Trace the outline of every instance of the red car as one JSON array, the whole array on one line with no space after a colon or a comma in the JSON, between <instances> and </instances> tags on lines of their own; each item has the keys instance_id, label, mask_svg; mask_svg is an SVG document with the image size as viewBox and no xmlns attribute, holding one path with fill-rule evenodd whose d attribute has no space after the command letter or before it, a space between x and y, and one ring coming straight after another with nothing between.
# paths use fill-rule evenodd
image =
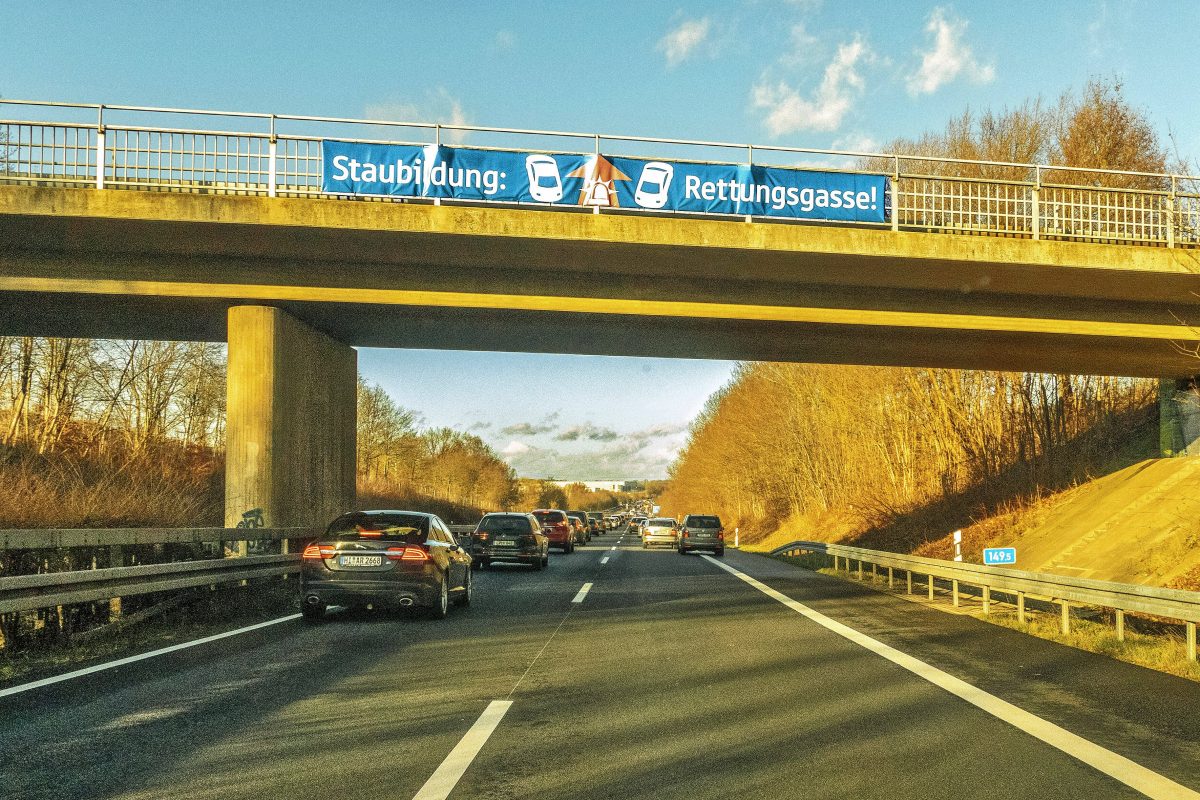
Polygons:
<instances>
[{"instance_id":1,"label":"red car","mask_svg":"<svg viewBox=\"0 0 1200 800\"><path fill-rule=\"evenodd\" d=\"M574 545L574 527L564 511L548 509L540 509L532 512L542 526L542 533L548 537L550 546L559 548L565 553L573 553Z\"/></svg>"}]
</instances>

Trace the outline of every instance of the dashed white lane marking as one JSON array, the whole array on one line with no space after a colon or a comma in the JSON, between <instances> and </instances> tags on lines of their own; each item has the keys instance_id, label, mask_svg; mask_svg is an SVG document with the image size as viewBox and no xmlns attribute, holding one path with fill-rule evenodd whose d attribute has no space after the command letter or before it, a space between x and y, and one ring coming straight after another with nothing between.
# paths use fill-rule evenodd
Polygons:
<instances>
[{"instance_id":1,"label":"dashed white lane marking","mask_svg":"<svg viewBox=\"0 0 1200 800\"><path fill-rule=\"evenodd\" d=\"M414 797L414 800L445 800L457 784L465 772L513 703L509 700L495 700L490 703L476 722L455 747Z\"/></svg>"},{"instance_id":2,"label":"dashed white lane marking","mask_svg":"<svg viewBox=\"0 0 1200 800\"><path fill-rule=\"evenodd\" d=\"M609 560L609 556L605 556L600 560L601 565L603 565L607 564Z\"/></svg>"},{"instance_id":3,"label":"dashed white lane marking","mask_svg":"<svg viewBox=\"0 0 1200 800\"><path fill-rule=\"evenodd\" d=\"M1118 754L1106 749L922 661L832 619L710 556L701 554L705 559L807 618L833 632L896 664L1003 721L1031 735L1155 800L1200 800L1200 794Z\"/></svg>"},{"instance_id":4,"label":"dashed white lane marking","mask_svg":"<svg viewBox=\"0 0 1200 800\"><path fill-rule=\"evenodd\" d=\"M594 584L591 582L586 582L572 600L572 603L578 604L583 602L584 599Z\"/></svg>"},{"instance_id":5,"label":"dashed white lane marking","mask_svg":"<svg viewBox=\"0 0 1200 800\"><path fill-rule=\"evenodd\" d=\"M292 614L279 618L187 642L116 660L0 690L0 697L10 696L31 690L144 660L197 646L244 633L300 618L301 614Z\"/></svg>"}]
</instances>

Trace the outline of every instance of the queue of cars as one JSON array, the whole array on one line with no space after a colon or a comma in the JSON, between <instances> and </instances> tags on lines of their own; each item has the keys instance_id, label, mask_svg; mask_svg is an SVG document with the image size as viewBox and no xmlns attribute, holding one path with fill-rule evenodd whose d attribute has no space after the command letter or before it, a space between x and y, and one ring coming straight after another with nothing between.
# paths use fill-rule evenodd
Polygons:
<instances>
[{"instance_id":1,"label":"queue of cars","mask_svg":"<svg viewBox=\"0 0 1200 800\"><path fill-rule=\"evenodd\" d=\"M306 546L301 555L300 589L302 615L306 621L320 620L330 605L419 607L435 618L445 618L451 604L470 605L473 596L472 567L487 569L494 563L519 563L540 571L549 565L549 549L554 547L569 555L577 545L623 522L624 516L540 508L530 513L500 512L486 514L475 527L469 546L463 547L440 517L429 513L393 510L356 511L340 515L328 526L322 537ZM676 548L680 554L707 548L720 557L724 552L724 532L718 517L711 515L686 515L680 524L671 518L630 516L627 530L641 537L644 548L665 544Z\"/></svg>"}]
</instances>

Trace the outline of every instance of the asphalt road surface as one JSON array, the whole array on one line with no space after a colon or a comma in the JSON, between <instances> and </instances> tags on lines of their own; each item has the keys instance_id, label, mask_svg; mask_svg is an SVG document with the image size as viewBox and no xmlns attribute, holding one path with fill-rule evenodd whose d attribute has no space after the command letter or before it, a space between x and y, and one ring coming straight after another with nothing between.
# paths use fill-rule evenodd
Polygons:
<instances>
[{"instance_id":1,"label":"asphalt road surface","mask_svg":"<svg viewBox=\"0 0 1200 800\"><path fill-rule=\"evenodd\" d=\"M316 627L295 621L0 699L0 798L26 800L182 800L292 798L363 800L427 797L485 798L702 800L708 798L944 798L1116 798L1148 796L1109 774L1007 721L818 621L820 614L955 679L1079 738L1073 747L1096 747L1113 772L1159 778L1158 796L1186 798L1200 788L1200 685L1075 650L756 556L728 551L721 561L810 609L808 617L703 556L652 550L612 532L569 555L553 554L547 571L505 566L477 574L475 603L440 622L374 612L336 614Z\"/></svg>"}]
</instances>

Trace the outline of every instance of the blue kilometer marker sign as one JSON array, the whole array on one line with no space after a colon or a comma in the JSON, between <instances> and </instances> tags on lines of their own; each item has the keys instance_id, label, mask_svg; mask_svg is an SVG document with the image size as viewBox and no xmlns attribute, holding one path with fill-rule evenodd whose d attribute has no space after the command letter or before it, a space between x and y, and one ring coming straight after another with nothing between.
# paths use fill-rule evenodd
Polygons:
<instances>
[{"instance_id":1,"label":"blue kilometer marker sign","mask_svg":"<svg viewBox=\"0 0 1200 800\"><path fill-rule=\"evenodd\" d=\"M545 154L431 145L371 144L333 140L322 140L322 191L329 194L482 200L573 206L588 206L852 222L886 222L888 218L888 177L883 175L810 170L742 164L712 164L660 161L590 154Z\"/></svg>"},{"instance_id":2,"label":"blue kilometer marker sign","mask_svg":"<svg viewBox=\"0 0 1200 800\"><path fill-rule=\"evenodd\" d=\"M1013 565L1016 561L1016 550L1013 546L1003 548L987 548L983 549L984 565Z\"/></svg>"}]
</instances>

